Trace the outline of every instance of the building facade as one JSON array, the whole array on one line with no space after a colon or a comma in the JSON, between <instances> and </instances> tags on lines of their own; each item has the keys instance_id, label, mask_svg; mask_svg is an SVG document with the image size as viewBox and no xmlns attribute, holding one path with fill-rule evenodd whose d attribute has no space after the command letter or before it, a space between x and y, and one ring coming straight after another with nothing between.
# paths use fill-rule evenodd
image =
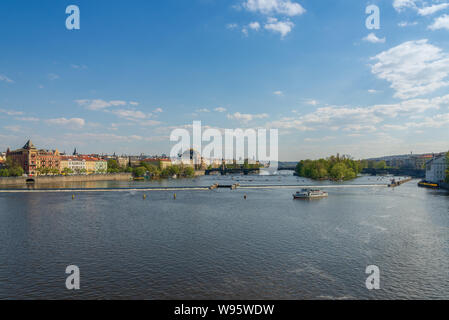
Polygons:
<instances>
[{"instance_id":1,"label":"building facade","mask_svg":"<svg viewBox=\"0 0 449 320\"><path fill-rule=\"evenodd\" d=\"M106 173L108 168L107 163L108 162L102 159L97 159L99 160L95 161L95 173Z\"/></svg>"},{"instance_id":2,"label":"building facade","mask_svg":"<svg viewBox=\"0 0 449 320\"><path fill-rule=\"evenodd\" d=\"M143 161L148 164L153 165L162 170L173 165L170 159L162 158L148 158Z\"/></svg>"},{"instance_id":3,"label":"building facade","mask_svg":"<svg viewBox=\"0 0 449 320\"><path fill-rule=\"evenodd\" d=\"M49 150L37 149L30 140L20 149L12 151L8 148L6 155L6 157L10 159L15 163L22 167L25 173L29 175L38 175L41 170L45 168L50 169L55 169L59 170L61 157L58 150Z\"/></svg>"},{"instance_id":4,"label":"building facade","mask_svg":"<svg viewBox=\"0 0 449 320\"><path fill-rule=\"evenodd\" d=\"M426 181L439 184L444 183L446 176L447 163L446 159L446 155L441 155L427 162L426 167Z\"/></svg>"},{"instance_id":5,"label":"building facade","mask_svg":"<svg viewBox=\"0 0 449 320\"><path fill-rule=\"evenodd\" d=\"M61 164L60 169L61 173L65 169L67 168L72 170L74 174L75 173L78 174L87 172L86 162L85 159L75 156L62 156L61 159Z\"/></svg>"}]
</instances>

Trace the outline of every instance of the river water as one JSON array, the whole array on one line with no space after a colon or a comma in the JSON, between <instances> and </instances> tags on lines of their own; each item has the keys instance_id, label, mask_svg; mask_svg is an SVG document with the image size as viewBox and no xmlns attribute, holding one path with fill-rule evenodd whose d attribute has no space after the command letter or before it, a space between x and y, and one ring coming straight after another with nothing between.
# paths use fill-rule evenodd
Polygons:
<instances>
[{"instance_id":1,"label":"river water","mask_svg":"<svg viewBox=\"0 0 449 320\"><path fill-rule=\"evenodd\" d=\"M395 189L380 187L338 188L329 189L329 198L315 201L293 201L292 194L298 189L250 189L202 191L187 190L176 192L176 201L169 191L79 192L73 200L71 193L0 193L0 299L268 299L449 299L449 193L442 191L417 188L417 180ZM318 183L284 174L280 176L253 176L203 177L185 180L168 180L157 182L105 182L48 186L70 188L111 188L161 186L208 186L216 182L227 184L238 182L247 185L309 185ZM373 264L380 268L381 290L369 291L365 285L365 268ZM67 265L79 266L81 274L81 290L69 291L65 287ZM362 177L345 184L384 184L389 182L388 178Z\"/></svg>"}]
</instances>

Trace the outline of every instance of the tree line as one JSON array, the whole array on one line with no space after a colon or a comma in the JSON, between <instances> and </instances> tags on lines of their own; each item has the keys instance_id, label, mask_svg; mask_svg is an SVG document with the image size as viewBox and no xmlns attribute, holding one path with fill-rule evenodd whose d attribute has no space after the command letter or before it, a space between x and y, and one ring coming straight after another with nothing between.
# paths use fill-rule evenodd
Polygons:
<instances>
[{"instance_id":1,"label":"tree line","mask_svg":"<svg viewBox=\"0 0 449 320\"><path fill-rule=\"evenodd\" d=\"M325 159L313 160L305 160L301 161L297 164L296 171L297 175L315 180L335 180L333 181L350 180L355 179L368 164L362 161L357 161L348 156L341 156L337 155Z\"/></svg>"},{"instance_id":2,"label":"tree line","mask_svg":"<svg viewBox=\"0 0 449 320\"><path fill-rule=\"evenodd\" d=\"M136 177L142 177L147 176L154 179L161 178L166 178L171 177L175 175L178 177L192 177L195 175L195 171L192 167L175 165L170 166L162 169L152 164L147 163L142 161L139 166L133 168L131 167L124 168L119 166L116 160L110 159L112 160L108 160L108 173L114 173L125 172L132 173Z\"/></svg>"},{"instance_id":3,"label":"tree line","mask_svg":"<svg viewBox=\"0 0 449 320\"><path fill-rule=\"evenodd\" d=\"M24 171L22 167L18 164L14 162L11 158L7 158L6 161L4 168L0 169L0 177L19 177L23 175Z\"/></svg>"}]
</instances>

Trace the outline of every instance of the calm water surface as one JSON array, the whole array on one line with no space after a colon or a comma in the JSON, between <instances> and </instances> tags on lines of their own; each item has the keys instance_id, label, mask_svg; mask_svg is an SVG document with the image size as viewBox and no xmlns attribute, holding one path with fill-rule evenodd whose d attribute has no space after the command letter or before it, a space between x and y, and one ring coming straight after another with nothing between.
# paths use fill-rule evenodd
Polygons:
<instances>
[{"instance_id":1,"label":"calm water surface","mask_svg":"<svg viewBox=\"0 0 449 320\"><path fill-rule=\"evenodd\" d=\"M70 193L0 193L0 299L38 298L135 299L418 299L449 299L449 193L418 188L415 181L394 189L374 187L329 189L330 198L317 201L292 201L294 189L187 191L177 192L177 199L173 200L173 192L147 192L147 199L143 200L143 192L92 192L78 193L73 201ZM311 181L285 175L281 176L213 177L155 182L110 182L58 185L65 188L94 187L163 186L210 185L216 181L221 183L236 182L243 184L311 184ZM74 292L65 289L65 267L74 264L81 269L81 290ZM365 288L365 267L376 264L381 270L381 290L373 292ZM387 179L362 177L350 183L388 183Z\"/></svg>"}]
</instances>

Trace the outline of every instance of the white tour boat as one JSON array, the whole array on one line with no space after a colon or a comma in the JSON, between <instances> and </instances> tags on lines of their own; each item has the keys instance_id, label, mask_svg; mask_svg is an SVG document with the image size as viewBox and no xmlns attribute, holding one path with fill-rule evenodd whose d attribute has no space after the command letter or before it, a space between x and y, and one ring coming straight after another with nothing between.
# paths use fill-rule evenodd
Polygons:
<instances>
[{"instance_id":1,"label":"white tour boat","mask_svg":"<svg viewBox=\"0 0 449 320\"><path fill-rule=\"evenodd\" d=\"M328 197L328 193L320 190L306 189L301 189L303 190L299 191L295 194L293 196L294 199L315 199L324 198Z\"/></svg>"}]
</instances>

